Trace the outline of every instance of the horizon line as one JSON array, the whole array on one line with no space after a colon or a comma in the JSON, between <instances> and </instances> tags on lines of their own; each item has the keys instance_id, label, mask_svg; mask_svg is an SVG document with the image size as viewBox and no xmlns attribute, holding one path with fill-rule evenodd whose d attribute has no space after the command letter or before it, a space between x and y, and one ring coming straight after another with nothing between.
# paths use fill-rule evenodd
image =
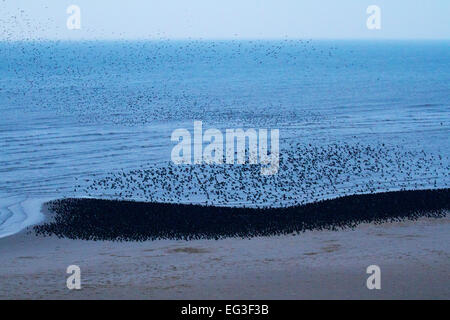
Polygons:
<instances>
[{"instance_id":1,"label":"horizon line","mask_svg":"<svg viewBox=\"0 0 450 320\"><path fill-rule=\"evenodd\" d=\"M252 38L210 38L179 37L181 38L75 38L45 38L23 39L4 39L0 38L0 42L56 42L60 41L67 42L88 42L105 41L116 42L123 41L121 42L132 41L151 41L155 42L162 41L313 41L311 40L320 41L450 41L450 38L397 38L393 37L379 38L368 38L364 37L346 38L309 37L291 37L269 38L260 38L256 37Z\"/></svg>"}]
</instances>

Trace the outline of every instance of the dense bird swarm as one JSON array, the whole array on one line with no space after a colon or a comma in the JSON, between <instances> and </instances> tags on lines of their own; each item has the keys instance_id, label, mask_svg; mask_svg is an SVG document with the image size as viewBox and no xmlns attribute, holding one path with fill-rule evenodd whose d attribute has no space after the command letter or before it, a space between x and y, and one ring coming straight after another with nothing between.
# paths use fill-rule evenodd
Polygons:
<instances>
[{"instance_id":1,"label":"dense bird swarm","mask_svg":"<svg viewBox=\"0 0 450 320\"><path fill-rule=\"evenodd\" d=\"M37 234L88 240L141 241L163 239L181 239L185 240L202 239L219 239L229 237L242 237L269 236L298 233L303 231L328 229L335 230L347 227L354 227L360 223L371 222L398 221L404 219L415 219L423 216L432 217L443 217L450 208L450 189L440 189L438 190L426 190L404 191L349 196L302 205L282 208L268 208L264 209L153 203L126 201L91 199L69 199L57 200L49 203L50 209L55 212L54 221L34 228Z\"/></svg>"}]
</instances>

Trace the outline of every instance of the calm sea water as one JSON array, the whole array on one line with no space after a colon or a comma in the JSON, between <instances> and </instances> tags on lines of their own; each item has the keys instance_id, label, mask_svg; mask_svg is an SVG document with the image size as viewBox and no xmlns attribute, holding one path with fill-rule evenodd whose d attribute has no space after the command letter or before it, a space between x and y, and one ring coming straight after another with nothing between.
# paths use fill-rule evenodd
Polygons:
<instances>
[{"instance_id":1,"label":"calm sea water","mask_svg":"<svg viewBox=\"0 0 450 320\"><path fill-rule=\"evenodd\" d=\"M78 185L88 184L106 175L135 170L153 165L165 167L169 161L173 144L170 140L171 132L177 128L192 129L194 120L202 120L205 128L279 128L281 153L292 151L300 145L310 149L357 145L359 149L374 145L372 161L385 163L380 167L389 167L390 184L374 183L381 176L365 174L364 178L379 191L401 188L449 187L450 127L450 41L429 42L309 41L176 41L130 42L0 42L0 236L12 233L40 219L37 209L41 199L93 195ZM359 191L352 177L344 189L334 186L327 196ZM345 160L340 163L342 170L352 171ZM396 185L397 173L408 176ZM170 190L166 191L164 201L170 201ZM96 195L101 197L109 192L99 190ZM179 201L191 202L188 194ZM122 183L121 188L127 188L131 185ZM409 163L415 167L408 172Z\"/></svg>"}]
</instances>

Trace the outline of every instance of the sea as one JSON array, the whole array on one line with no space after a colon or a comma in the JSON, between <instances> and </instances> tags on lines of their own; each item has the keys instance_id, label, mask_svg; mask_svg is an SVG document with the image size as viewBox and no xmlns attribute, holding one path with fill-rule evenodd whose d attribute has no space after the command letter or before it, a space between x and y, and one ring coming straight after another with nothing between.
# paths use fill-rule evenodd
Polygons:
<instances>
[{"instance_id":1,"label":"sea","mask_svg":"<svg viewBox=\"0 0 450 320\"><path fill-rule=\"evenodd\" d=\"M63 41L0 41L0 238L14 234L44 219L40 206L47 200L72 197L87 197L232 206L286 206L359 193L422 189L448 188L450 184L450 41L391 41L286 39L273 41L241 40ZM280 167L276 175L263 177L250 165L174 165L171 161L171 152L175 144L170 138L174 130L183 128L192 132L194 121L202 121L204 129L279 129Z\"/></svg>"}]
</instances>

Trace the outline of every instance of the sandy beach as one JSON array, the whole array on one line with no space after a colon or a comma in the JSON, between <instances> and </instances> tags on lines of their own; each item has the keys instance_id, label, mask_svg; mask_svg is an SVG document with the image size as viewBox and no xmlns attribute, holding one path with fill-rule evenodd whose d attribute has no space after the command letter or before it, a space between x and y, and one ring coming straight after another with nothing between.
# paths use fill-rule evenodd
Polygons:
<instances>
[{"instance_id":1,"label":"sandy beach","mask_svg":"<svg viewBox=\"0 0 450 320\"><path fill-rule=\"evenodd\" d=\"M71 240L37 236L29 230L0 240L0 299L317 299L450 299L450 249L450 220L448 216L440 219L424 218L414 221L378 224L362 224L353 230L333 231L308 231L295 236L259 237L251 239L238 239L182 241L170 240L139 242L122 242ZM81 269L82 290L68 290L66 286L66 268L70 265L78 265ZM368 290L366 286L366 267L374 264L381 268L381 290Z\"/></svg>"}]
</instances>

